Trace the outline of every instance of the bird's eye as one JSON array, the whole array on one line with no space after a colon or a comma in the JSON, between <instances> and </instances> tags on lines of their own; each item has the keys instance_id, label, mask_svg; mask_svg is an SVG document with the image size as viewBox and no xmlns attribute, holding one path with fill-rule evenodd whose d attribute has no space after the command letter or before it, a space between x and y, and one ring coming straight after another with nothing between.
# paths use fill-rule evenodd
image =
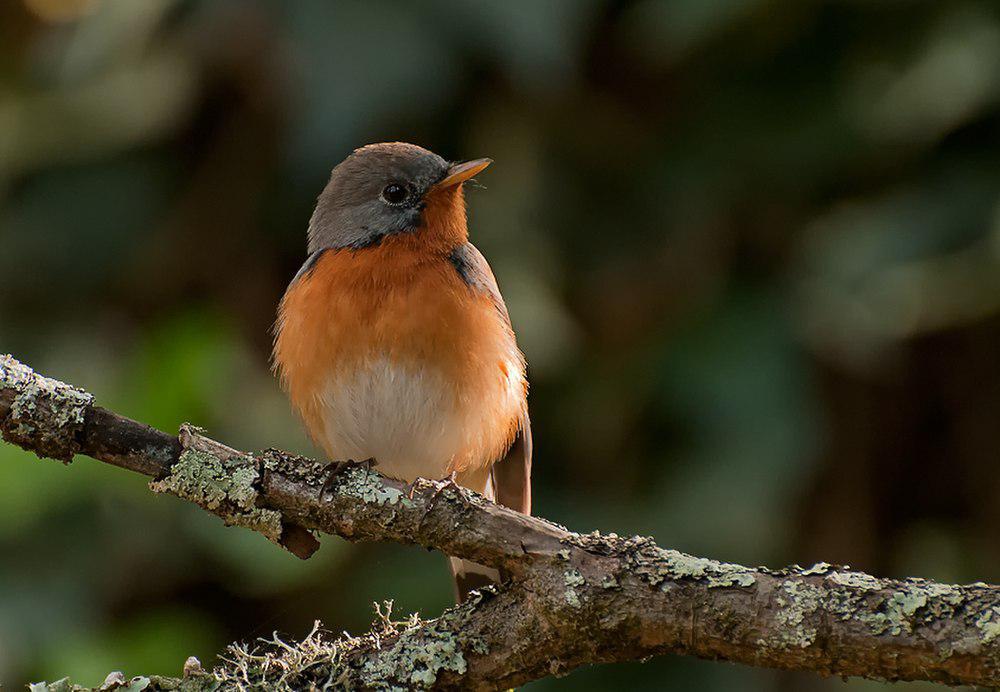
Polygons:
<instances>
[{"instance_id":1,"label":"bird's eye","mask_svg":"<svg viewBox=\"0 0 1000 692\"><path fill-rule=\"evenodd\" d=\"M384 188L381 193L381 197L387 204L394 205L402 204L406 199L408 195L408 191L405 186L395 183L391 183Z\"/></svg>"}]
</instances>

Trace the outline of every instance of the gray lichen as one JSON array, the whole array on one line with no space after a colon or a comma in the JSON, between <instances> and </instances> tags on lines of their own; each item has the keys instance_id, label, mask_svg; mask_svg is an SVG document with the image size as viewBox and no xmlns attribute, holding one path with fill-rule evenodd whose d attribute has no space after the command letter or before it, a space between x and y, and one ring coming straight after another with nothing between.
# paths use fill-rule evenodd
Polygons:
<instances>
[{"instance_id":1,"label":"gray lichen","mask_svg":"<svg viewBox=\"0 0 1000 692\"><path fill-rule=\"evenodd\" d=\"M782 649L793 647L806 648L815 642L818 630L810 624L810 616L822 606L823 590L806 582L792 581L785 582L779 590L775 600L779 608L776 613L775 620L777 627L772 630L769 637L758 641L759 645L769 648Z\"/></svg>"},{"instance_id":2,"label":"gray lichen","mask_svg":"<svg viewBox=\"0 0 1000 692\"><path fill-rule=\"evenodd\" d=\"M829 566L817 572L824 576L822 580L785 581L778 588L774 602L778 607L775 616L775 626L768 636L756 641L760 646L773 649L804 648L814 643L817 635L815 613L822 612L824 618L862 623L872 635L910 635L919 627L938 619L954 618L967 601L961 587L933 583L915 579L901 581L881 580L866 574L846 571L829 571ZM991 615L985 613L977 624L984 635L983 643L990 641L990 636L1000 636L1000 619L994 621ZM798 574L804 577L816 577L816 568L798 569ZM942 652L943 658L952 654L951 650Z\"/></svg>"},{"instance_id":3,"label":"gray lichen","mask_svg":"<svg viewBox=\"0 0 1000 692\"><path fill-rule=\"evenodd\" d=\"M331 473L331 464L301 456L295 455L273 448L260 452L256 455L264 470L276 472L301 481L315 487L320 487L325 483Z\"/></svg>"},{"instance_id":4,"label":"gray lichen","mask_svg":"<svg viewBox=\"0 0 1000 692\"><path fill-rule=\"evenodd\" d=\"M911 636L921 628L936 628L938 623L960 619L975 627L980 636L939 650L942 660L957 652L980 652L983 646L994 646L1000 638L1000 609L979 607L975 589L990 587L975 584L963 587L940 584L919 579L885 580L825 563L818 563L806 568L795 566L781 570L755 569L698 557L658 547L651 539L642 537L623 538L595 533L567 538L563 541L596 555L621 557L622 576L635 575L650 585L666 591L689 584L698 584L708 588L753 588L765 581L773 583L774 624L755 642L764 650L785 650L811 647L818 639L818 623L830 620L861 623L872 636ZM579 600L579 593L564 593L568 601ZM600 585L609 589L614 584L605 578Z\"/></svg>"},{"instance_id":5,"label":"gray lichen","mask_svg":"<svg viewBox=\"0 0 1000 692\"><path fill-rule=\"evenodd\" d=\"M834 617L844 621L854 619L867 625L872 634L910 634L917 627L937 619L954 617L967 600L960 587L912 579L900 582L892 582L855 572L833 572L825 578L829 586L825 605Z\"/></svg>"},{"instance_id":6,"label":"gray lichen","mask_svg":"<svg viewBox=\"0 0 1000 692\"><path fill-rule=\"evenodd\" d=\"M386 649L386 656L367 658L360 672L364 688L381 689L388 682L402 682L410 689L430 689L442 671L450 671L459 674L465 674L467 664L457 635L445 628L435 625L430 627L412 627L402 632L391 646Z\"/></svg>"},{"instance_id":7,"label":"gray lichen","mask_svg":"<svg viewBox=\"0 0 1000 692\"><path fill-rule=\"evenodd\" d=\"M651 585L666 589L676 582L701 582L712 588L739 587L743 588L752 587L756 582L755 570L739 565L691 556L678 551L660 548L650 537L620 537L613 533L605 535L595 532L583 535L574 535L567 541L589 552L601 555L620 555L624 558L626 570L637 575Z\"/></svg>"},{"instance_id":8,"label":"gray lichen","mask_svg":"<svg viewBox=\"0 0 1000 692\"><path fill-rule=\"evenodd\" d=\"M800 573L804 576L828 574L834 567L832 564L825 562L818 562L808 568L802 569Z\"/></svg>"},{"instance_id":9,"label":"gray lichen","mask_svg":"<svg viewBox=\"0 0 1000 692\"><path fill-rule=\"evenodd\" d=\"M276 635L254 649L242 644L231 645L222 659L222 664L210 673L201 673L184 681L200 682L203 689L227 688L288 690L299 689L353 689L404 690L432 688L445 671L462 675L467 671L466 649L481 655L489 651L484 643L462 634L453 619L473 606L466 604L450 611L437 620L425 621L414 615L404 621L392 621L390 601L376 607L378 619L368 634L358 637L345 635L333 640L323 635L318 621L309 635L299 643L284 642ZM354 656L365 651L365 656Z\"/></svg>"},{"instance_id":10,"label":"gray lichen","mask_svg":"<svg viewBox=\"0 0 1000 692\"><path fill-rule=\"evenodd\" d=\"M190 501L219 516L230 526L241 526L261 533L278 544L282 531L281 515L278 511L257 507L259 473L251 458L244 456L225 459L204 451L188 449L182 453L177 463L172 466L170 476L150 483L150 489L158 493L168 493Z\"/></svg>"},{"instance_id":11,"label":"gray lichen","mask_svg":"<svg viewBox=\"0 0 1000 692\"><path fill-rule=\"evenodd\" d=\"M576 569L569 569L564 574L564 582L567 587L564 593L564 597L567 603L574 607L579 607L582 603L575 587L584 585L586 581L582 574Z\"/></svg>"},{"instance_id":12,"label":"gray lichen","mask_svg":"<svg viewBox=\"0 0 1000 692\"><path fill-rule=\"evenodd\" d=\"M32 369L16 360L9 354L0 354L0 388L10 388L18 391L25 384L37 376Z\"/></svg>"},{"instance_id":13,"label":"gray lichen","mask_svg":"<svg viewBox=\"0 0 1000 692\"><path fill-rule=\"evenodd\" d=\"M860 591L876 591L882 588L882 582L878 579L867 574L856 572L842 572L838 571L830 574L828 578L831 582Z\"/></svg>"},{"instance_id":14,"label":"gray lichen","mask_svg":"<svg viewBox=\"0 0 1000 692\"><path fill-rule=\"evenodd\" d=\"M393 505L412 506L412 502L403 491L385 484L381 476L367 468L364 464L356 464L348 466L336 476L336 486L339 493L360 499L366 502L381 505Z\"/></svg>"},{"instance_id":15,"label":"gray lichen","mask_svg":"<svg viewBox=\"0 0 1000 692\"><path fill-rule=\"evenodd\" d=\"M655 554L646 554L643 559L637 561L636 568L637 573L644 575L651 584L689 580L704 582L709 588L726 587L749 587L755 585L756 579L753 571L741 566L693 556L677 551L657 548Z\"/></svg>"},{"instance_id":16,"label":"gray lichen","mask_svg":"<svg viewBox=\"0 0 1000 692\"><path fill-rule=\"evenodd\" d=\"M606 575L600 583L601 589L620 589L621 587L620 581L618 579L615 575Z\"/></svg>"},{"instance_id":17,"label":"gray lichen","mask_svg":"<svg viewBox=\"0 0 1000 692\"><path fill-rule=\"evenodd\" d=\"M84 426L86 413L93 402L93 397L89 393L56 380L38 374L9 355L0 355L0 389L12 389L15 393L8 416L0 424L0 435L7 441L33 451L39 456L69 461L80 449L77 438Z\"/></svg>"},{"instance_id":18,"label":"gray lichen","mask_svg":"<svg viewBox=\"0 0 1000 692\"><path fill-rule=\"evenodd\" d=\"M918 610L926 605L927 601L926 595L918 591L894 591L886 603L885 614L876 613L872 618L873 632L878 633L877 628L883 627L893 635L898 635L902 633L911 633L913 628L913 617ZM883 618L877 617L883 614Z\"/></svg>"},{"instance_id":19,"label":"gray lichen","mask_svg":"<svg viewBox=\"0 0 1000 692\"><path fill-rule=\"evenodd\" d=\"M467 665L462 649L461 635L451 632L442 621L424 621L415 616L403 621L391 621L391 602L376 608L379 617L369 633L356 638L349 635L332 638L322 631L320 623L316 622L311 632L300 642L287 642L276 634L253 645L234 643L220 656L220 664L211 671L185 664L183 678L141 676L128 680L119 672L112 673L100 690L177 690L181 692L206 692L218 690L276 690L282 692L304 689L363 689L396 690L430 689L443 672L465 673ZM37 683L30 688L35 692L81 692L91 689L72 684L67 678L50 683ZM358 658L352 655L361 652L368 654Z\"/></svg>"},{"instance_id":20,"label":"gray lichen","mask_svg":"<svg viewBox=\"0 0 1000 692\"><path fill-rule=\"evenodd\" d=\"M119 670L108 675L103 684L97 688L93 688L72 683L69 678L64 678L51 682L38 682L27 685L29 692L90 692L94 689L98 692L150 692L164 690L177 690L181 692L200 692L215 689L207 680L186 684L186 682L178 679L158 676L136 676L127 680Z\"/></svg>"},{"instance_id":21,"label":"gray lichen","mask_svg":"<svg viewBox=\"0 0 1000 692\"><path fill-rule=\"evenodd\" d=\"M985 644L991 642L1000 636L1000 608L993 607L980 614L975 623L977 628L982 633L982 640Z\"/></svg>"}]
</instances>

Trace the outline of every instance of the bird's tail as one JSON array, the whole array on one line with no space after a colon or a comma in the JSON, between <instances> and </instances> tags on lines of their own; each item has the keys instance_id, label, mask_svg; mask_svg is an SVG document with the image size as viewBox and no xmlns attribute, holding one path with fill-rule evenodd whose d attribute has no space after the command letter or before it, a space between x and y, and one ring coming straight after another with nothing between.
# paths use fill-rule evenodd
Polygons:
<instances>
[{"instance_id":1,"label":"bird's tail","mask_svg":"<svg viewBox=\"0 0 1000 692\"><path fill-rule=\"evenodd\" d=\"M460 603L464 601L470 592L490 585L499 584L501 580L500 574L497 569L484 566L474 562L458 558L449 557L449 564L453 577L456 602Z\"/></svg>"},{"instance_id":2,"label":"bird's tail","mask_svg":"<svg viewBox=\"0 0 1000 692\"><path fill-rule=\"evenodd\" d=\"M449 556L449 566L452 574L456 603L462 603L472 591L491 585L499 585L501 581L501 574L497 569L485 566L469 560ZM482 470L466 474L460 474L455 478L458 484L480 493L491 501L496 501L496 490L492 470L487 468Z\"/></svg>"},{"instance_id":3,"label":"bird's tail","mask_svg":"<svg viewBox=\"0 0 1000 692\"><path fill-rule=\"evenodd\" d=\"M456 476L456 483L482 494L488 499L526 514L531 513L530 471L532 451L530 425L525 423L504 459L492 467ZM498 584L509 576L495 569L467 560L456 558L449 558L455 586L456 601L462 603L471 591L493 584Z\"/></svg>"}]
</instances>

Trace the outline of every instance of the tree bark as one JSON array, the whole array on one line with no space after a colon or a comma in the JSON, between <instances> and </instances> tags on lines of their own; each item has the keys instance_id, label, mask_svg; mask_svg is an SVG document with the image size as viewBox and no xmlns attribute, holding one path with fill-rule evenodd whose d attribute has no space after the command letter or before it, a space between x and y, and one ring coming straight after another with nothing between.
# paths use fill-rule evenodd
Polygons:
<instances>
[{"instance_id":1,"label":"tree bark","mask_svg":"<svg viewBox=\"0 0 1000 692\"><path fill-rule=\"evenodd\" d=\"M211 440L189 425L176 437L95 406L90 394L37 374L8 355L0 357L0 432L4 439L43 456L66 460L79 453L152 477L151 488L193 501L230 524L254 529L305 559L319 546L311 532L320 531L356 541L367 540L415 544L505 570L512 578L499 589L486 591L432 620L382 621L366 636L329 639L316 632L295 646L275 641L255 652L234 644L212 672L193 665L184 679L149 678L149 688L201 689L254 684L300 688L328 684L351 688L503 689L593 663L635 660L670 653L821 674L990 686L1000 684L1000 588L988 584L948 585L920 579L885 580L825 563L774 570L729 564L661 548L651 538L575 533L541 518L524 516L446 481L419 480L409 485L381 476L364 464L319 462L278 451L241 452Z\"/></svg>"}]
</instances>

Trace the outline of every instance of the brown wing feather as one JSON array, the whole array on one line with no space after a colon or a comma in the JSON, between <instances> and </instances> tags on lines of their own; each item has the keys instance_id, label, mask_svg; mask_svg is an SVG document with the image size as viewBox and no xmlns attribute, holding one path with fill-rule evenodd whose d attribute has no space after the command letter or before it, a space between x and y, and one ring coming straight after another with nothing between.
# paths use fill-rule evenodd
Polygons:
<instances>
[{"instance_id":1,"label":"brown wing feather","mask_svg":"<svg viewBox=\"0 0 1000 692\"><path fill-rule=\"evenodd\" d=\"M467 285L488 295L496 308L501 314L508 327L510 327L509 315L494 275L486 259L472 243L467 242L453 249L449 259Z\"/></svg>"},{"instance_id":2,"label":"brown wing feather","mask_svg":"<svg viewBox=\"0 0 1000 692\"><path fill-rule=\"evenodd\" d=\"M503 505L526 514L531 514L531 474L532 442L530 420L525 406L517 437L504 457L492 467L485 491L486 496ZM485 258L471 243L464 243L451 252L450 261L469 288L487 294L509 329L511 329L508 312L494 276ZM462 602L471 590L499 581L507 576L496 571L466 560L450 558L450 566L454 579L457 601Z\"/></svg>"},{"instance_id":3,"label":"brown wing feather","mask_svg":"<svg viewBox=\"0 0 1000 692\"><path fill-rule=\"evenodd\" d=\"M528 515L531 510L531 472L532 444L530 420L525 410L518 435L506 456L493 467L492 473L497 502ZM451 261L467 285L488 295L510 328L509 315L494 275L487 261L475 246L467 242L457 247L451 254Z\"/></svg>"},{"instance_id":4,"label":"brown wing feather","mask_svg":"<svg viewBox=\"0 0 1000 692\"><path fill-rule=\"evenodd\" d=\"M485 493L486 497L500 504L525 514L531 514L531 469L532 443L530 423L526 416L520 432L505 457L493 466ZM506 580L509 576L505 572L492 569L467 560L449 558L449 566L452 574L456 600L459 603L463 602L470 592Z\"/></svg>"}]
</instances>

